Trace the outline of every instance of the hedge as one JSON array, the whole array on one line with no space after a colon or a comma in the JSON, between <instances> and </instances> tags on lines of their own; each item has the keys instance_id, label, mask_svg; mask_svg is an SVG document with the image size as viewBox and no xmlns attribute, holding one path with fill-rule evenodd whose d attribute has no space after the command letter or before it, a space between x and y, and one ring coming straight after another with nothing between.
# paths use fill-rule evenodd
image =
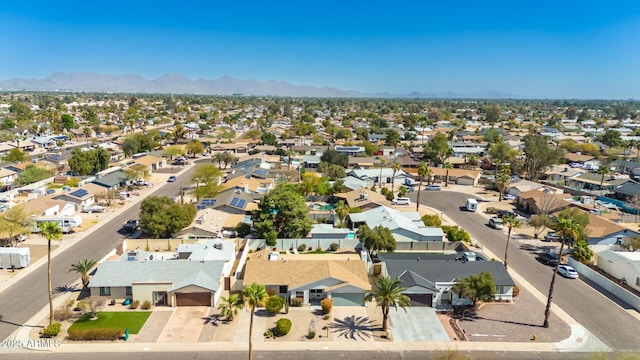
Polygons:
<instances>
[{"instance_id":1,"label":"hedge","mask_svg":"<svg viewBox=\"0 0 640 360\"><path fill-rule=\"evenodd\" d=\"M69 330L68 335L69 339L74 340L117 340L124 334L124 330L119 328L96 328L98 329L75 330Z\"/></svg>"},{"instance_id":2,"label":"hedge","mask_svg":"<svg viewBox=\"0 0 640 360\"><path fill-rule=\"evenodd\" d=\"M61 329L61 324L59 323L53 323L49 325L43 330L43 335L50 337L54 337L58 335Z\"/></svg>"}]
</instances>

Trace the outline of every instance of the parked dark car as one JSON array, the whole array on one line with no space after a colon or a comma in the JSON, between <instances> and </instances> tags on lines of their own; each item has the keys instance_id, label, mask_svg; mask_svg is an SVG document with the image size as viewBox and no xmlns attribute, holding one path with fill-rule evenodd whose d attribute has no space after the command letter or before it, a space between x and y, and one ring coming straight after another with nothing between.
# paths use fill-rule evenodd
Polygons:
<instances>
[{"instance_id":1,"label":"parked dark car","mask_svg":"<svg viewBox=\"0 0 640 360\"><path fill-rule=\"evenodd\" d=\"M554 266L559 263L559 259L556 254L549 253L539 253L537 257L537 260L546 265Z\"/></svg>"},{"instance_id":2,"label":"parked dark car","mask_svg":"<svg viewBox=\"0 0 640 360\"><path fill-rule=\"evenodd\" d=\"M561 237L556 233L552 231L550 231L544 236L544 240L547 241L560 241L561 239Z\"/></svg>"},{"instance_id":3,"label":"parked dark car","mask_svg":"<svg viewBox=\"0 0 640 360\"><path fill-rule=\"evenodd\" d=\"M140 225L138 220L129 220L123 224L122 231L126 233L132 233L140 229Z\"/></svg>"},{"instance_id":4,"label":"parked dark car","mask_svg":"<svg viewBox=\"0 0 640 360\"><path fill-rule=\"evenodd\" d=\"M511 211L507 210L500 210L496 213L496 217L501 218L503 218L505 215L510 214L514 216L514 217L518 217L519 216L515 213Z\"/></svg>"}]
</instances>

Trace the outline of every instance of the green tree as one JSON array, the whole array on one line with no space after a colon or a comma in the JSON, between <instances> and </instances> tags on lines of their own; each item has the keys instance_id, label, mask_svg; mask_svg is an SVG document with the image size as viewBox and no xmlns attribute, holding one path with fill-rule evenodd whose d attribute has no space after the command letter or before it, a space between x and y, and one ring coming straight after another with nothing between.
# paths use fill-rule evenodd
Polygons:
<instances>
[{"instance_id":1,"label":"green tree","mask_svg":"<svg viewBox=\"0 0 640 360\"><path fill-rule=\"evenodd\" d=\"M444 163L443 167L444 167L446 171L445 178L445 187L448 187L449 179L449 171L453 169L453 164L450 162L448 161Z\"/></svg>"},{"instance_id":2,"label":"green tree","mask_svg":"<svg viewBox=\"0 0 640 360\"><path fill-rule=\"evenodd\" d=\"M140 213L140 224L149 234L153 238L171 238L176 233L192 223L195 218L197 211L194 205L186 204L177 204L167 197L151 196L142 201Z\"/></svg>"},{"instance_id":3,"label":"green tree","mask_svg":"<svg viewBox=\"0 0 640 360\"><path fill-rule=\"evenodd\" d=\"M380 225L377 226L372 229L365 225L361 225L357 230L356 234L360 242L363 243L364 248L368 250L371 257L375 257L379 251L384 251L393 252L396 247L396 241L390 229Z\"/></svg>"},{"instance_id":4,"label":"green tree","mask_svg":"<svg viewBox=\"0 0 640 360\"><path fill-rule=\"evenodd\" d=\"M222 316L226 316L228 321L233 321L235 316L237 316L239 309L242 309L244 305L244 301L240 295L236 293L230 294L228 298L224 297L220 297L221 301L217 309L220 310Z\"/></svg>"},{"instance_id":5,"label":"green tree","mask_svg":"<svg viewBox=\"0 0 640 360\"><path fill-rule=\"evenodd\" d=\"M72 156L69 160L69 166L73 174L82 176L91 175L109 168L110 154L107 150L101 148L88 150L84 151L79 148L74 148L71 152Z\"/></svg>"},{"instance_id":6,"label":"green tree","mask_svg":"<svg viewBox=\"0 0 640 360\"><path fill-rule=\"evenodd\" d=\"M430 227L441 227L442 223L442 219L437 215L432 215L426 214L428 215L424 215L421 219L425 226Z\"/></svg>"},{"instance_id":7,"label":"green tree","mask_svg":"<svg viewBox=\"0 0 640 360\"><path fill-rule=\"evenodd\" d=\"M407 289L403 287L402 288L400 279L391 280L389 276L378 278L376 282L375 289L365 295L364 301L369 302L375 299L377 306L381 307L383 315L383 323L382 330L386 332L388 329L388 322L390 309L392 306L397 309L399 307L406 311L406 308L411 306L410 298L401 293Z\"/></svg>"},{"instance_id":8,"label":"green tree","mask_svg":"<svg viewBox=\"0 0 640 360\"><path fill-rule=\"evenodd\" d=\"M257 238L264 238L264 234L273 228L277 233L279 238L299 238L306 237L310 230L313 224L312 220L307 216L307 208L304 199L300 193L299 186L295 184L280 184L263 198L258 205L258 209L253 212L252 216Z\"/></svg>"},{"instance_id":9,"label":"green tree","mask_svg":"<svg viewBox=\"0 0 640 360\"><path fill-rule=\"evenodd\" d=\"M510 163L514 161L518 155L518 150L513 148L507 143L503 141L500 141L495 144L489 149L489 154L491 157L492 161L496 163L496 168L495 173L497 176L498 169L501 169L503 164Z\"/></svg>"},{"instance_id":10,"label":"green tree","mask_svg":"<svg viewBox=\"0 0 640 360\"><path fill-rule=\"evenodd\" d=\"M26 185L40 181L48 178L52 176L53 172L47 169L39 167L35 165L29 165L17 176L16 183L19 185Z\"/></svg>"},{"instance_id":11,"label":"green tree","mask_svg":"<svg viewBox=\"0 0 640 360\"><path fill-rule=\"evenodd\" d=\"M342 166L343 168L347 168L349 159L346 154L341 154L335 150L331 149L327 149L321 156L321 161L325 162L329 164L333 164Z\"/></svg>"},{"instance_id":12,"label":"green tree","mask_svg":"<svg viewBox=\"0 0 640 360\"><path fill-rule=\"evenodd\" d=\"M534 238L537 239L544 229L553 225L553 221L548 215L544 214L533 216L529 219L528 225L534 228Z\"/></svg>"},{"instance_id":13,"label":"green tree","mask_svg":"<svg viewBox=\"0 0 640 360\"><path fill-rule=\"evenodd\" d=\"M24 162L29 160L29 157L25 152L18 148L13 148L7 152L3 157L3 161L8 162Z\"/></svg>"},{"instance_id":14,"label":"green tree","mask_svg":"<svg viewBox=\"0 0 640 360\"><path fill-rule=\"evenodd\" d=\"M175 145L178 141L186 136L186 130L183 126L183 125L179 123L175 125L174 130L171 136Z\"/></svg>"},{"instance_id":15,"label":"green tree","mask_svg":"<svg viewBox=\"0 0 640 360\"><path fill-rule=\"evenodd\" d=\"M515 215L511 214L506 214L503 218L503 223L507 226L508 230L507 242L505 248L504 263L506 269L508 265L508 252L511 235L512 229L521 227L521 223L520 221Z\"/></svg>"},{"instance_id":16,"label":"green tree","mask_svg":"<svg viewBox=\"0 0 640 360\"><path fill-rule=\"evenodd\" d=\"M261 140L264 145L277 146L278 146L278 144L277 137L272 133L271 133L266 132L261 135Z\"/></svg>"},{"instance_id":17,"label":"green tree","mask_svg":"<svg viewBox=\"0 0 640 360\"><path fill-rule=\"evenodd\" d=\"M76 127L76 124L74 119L72 115L68 114L62 114L61 117L61 124L64 129L68 130L72 129Z\"/></svg>"},{"instance_id":18,"label":"green tree","mask_svg":"<svg viewBox=\"0 0 640 360\"><path fill-rule=\"evenodd\" d=\"M18 206L14 206L2 213L3 217L0 217L0 232L7 237L9 246L13 246L17 235L28 234L31 232L31 226L33 223L32 215L24 211L23 207Z\"/></svg>"},{"instance_id":19,"label":"green tree","mask_svg":"<svg viewBox=\"0 0 640 360\"><path fill-rule=\"evenodd\" d=\"M435 165L443 164L446 160L448 158L453 155L453 150L450 146L446 135L438 131L433 137L431 137L425 145L424 156L428 159Z\"/></svg>"},{"instance_id":20,"label":"green tree","mask_svg":"<svg viewBox=\"0 0 640 360\"><path fill-rule=\"evenodd\" d=\"M602 189L604 181L606 175L611 174L611 172L610 168L604 165L602 165L598 168L597 173L601 175L600 188L601 189Z\"/></svg>"},{"instance_id":21,"label":"green tree","mask_svg":"<svg viewBox=\"0 0 640 360\"><path fill-rule=\"evenodd\" d=\"M344 168L342 166L334 164L329 164L325 162L320 162L317 169L319 172L326 176L332 181L346 177L346 173Z\"/></svg>"},{"instance_id":22,"label":"green tree","mask_svg":"<svg viewBox=\"0 0 640 360\"><path fill-rule=\"evenodd\" d=\"M215 152L212 157L212 162L215 163L217 162L219 168L221 167L223 162L224 162L225 158L224 154L220 152ZM226 169L226 164L225 167Z\"/></svg>"},{"instance_id":23,"label":"green tree","mask_svg":"<svg viewBox=\"0 0 640 360\"><path fill-rule=\"evenodd\" d=\"M60 240L62 237L62 230L61 226L57 223L53 222L41 222L39 225L41 232L42 236L47 240L47 260L48 282L49 313L49 326L54 322L52 288L51 256L51 246L52 240Z\"/></svg>"},{"instance_id":24,"label":"green tree","mask_svg":"<svg viewBox=\"0 0 640 360\"><path fill-rule=\"evenodd\" d=\"M394 193L395 178L397 171L401 170L402 168L400 164L401 163L395 162L392 164L392 168L393 174L392 172L391 191L392 196Z\"/></svg>"},{"instance_id":25,"label":"green tree","mask_svg":"<svg viewBox=\"0 0 640 360\"><path fill-rule=\"evenodd\" d=\"M524 147L523 152L526 157L524 168L528 180L532 181L536 181L553 165L558 164L563 154L563 150L560 148L551 148L548 142L548 138L529 134L524 137Z\"/></svg>"},{"instance_id":26,"label":"green tree","mask_svg":"<svg viewBox=\"0 0 640 360\"><path fill-rule=\"evenodd\" d=\"M561 246L559 252L559 260L561 259L566 241L569 237L576 239L582 231L579 223L572 219L566 218L556 218L554 228L561 237ZM548 328L549 324L550 309L558 267L561 261L558 262L554 269L549 289L544 315L543 327Z\"/></svg>"},{"instance_id":27,"label":"green tree","mask_svg":"<svg viewBox=\"0 0 640 360\"><path fill-rule=\"evenodd\" d=\"M135 181L137 181L145 179L149 179L151 175L150 175L148 167L144 165L140 164L135 164L131 166L124 169L126 178Z\"/></svg>"},{"instance_id":28,"label":"green tree","mask_svg":"<svg viewBox=\"0 0 640 360\"><path fill-rule=\"evenodd\" d=\"M621 135L619 131L611 129L606 129L604 133L596 138L601 141L604 144L610 147L617 147L621 145L622 145L623 140L621 139Z\"/></svg>"},{"instance_id":29,"label":"green tree","mask_svg":"<svg viewBox=\"0 0 640 360\"><path fill-rule=\"evenodd\" d=\"M495 178L496 186L499 192L499 203L502 199L502 193L503 195L505 189L507 188L511 181L511 177L510 170L508 167L504 167L501 172L496 175Z\"/></svg>"},{"instance_id":30,"label":"green tree","mask_svg":"<svg viewBox=\"0 0 640 360\"><path fill-rule=\"evenodd\" d=\"M268 298L268 299L265 304L265 307L269 314L274 315L278 313L283 310L284 304L284 299L277 295L273 295Z\"/></svg>"},{"instance_id":31,"label":"green tree","mask_svg":"<svg viewBox=\"0 0 640 360\"><path fill-rule=\"evenodd\" d=\"M264 302L268 297L266 290L264 285L259 285L253 282L253 284L246 286L243 292L243 299L245 304L250 310L250 318L249 341L249 360L252 360L252 344L253 324L254 320L255 308L260 304Z\"/></svg>"},{"instance_id":32,"label":"green tree","mask_svg":"<svg viewBox=\"0 0 640 360\"><path fill-rule=\"evenodd\" d=\"M493 277L490 272L483 272L476 275L472 275L466 278L459 279L457 283L452 287L452 291L458 294L459 298L464 298L472 301L474 307L476 306L478 301L488 301L486 302L494 301L495 297L495 285Z\"/></svg>"},{"instance_id":33,"label":"green tree","mask_svg":"<svg viewBox=\"0 0 640 360\"><path fill-rule=\"evenodd\" d=\"M203 144L199 141L197 140L193 140L186 144L186 151L189 156L194 157L198 154L201 154L205 152Z\"/></svg>"},{"instance_id":34,"label":"green tree","mask_svg":"<svg viewBox=\"0 0 640 360\"><path fill-rule=\"evenodd\" d=\"M175 145L170 145L172 146L167 146L163 148L163 156L165 156L169 158L169 160L173 160L173 158L179 156L183 154L183 150L181 146Z\"/></svg>"},{"instance_id":35,"label":"green tree","mask_svg":"<svg viewBox=\"0 0 640 360\"><path fill-rule=\"evenodd\" d=\"M493 124L499 121L500 119L500 108L497 104L493 103L488 105L484 108L485 115L485 119L489 124Z\"/></svg>"},{"instance_id":36,"label":"green tree","mask_svg":"<svg viewBox=\"0 0 640 360\"><path fill-rule=\"evenodd\" d=\"M471 241L470 235L467 231L463 229L458 226L441 226L446 236L448 241L453 242L462 241L460 242L470 243Z\"/></svg>"},{"instance_id":37,"label":"green tree","mask_svg":"<svg viewBox=\"0 0 640 360\"><path fill-rule=\"evenodd\" d=\"M80 260L76 263L72 264L68 272L75 272L81 275L83 286L83 288L87 288L90 281L89 273L93 267L97 264L97 260L84 258Z\"/></svg>"},{"instance_id":38,"label":"green tree","mask_svg":"<svg viewBox=\"0 0 640 360\"><path fill-rule=\"evenodd\" d=\"M212 198L217 196L223 187L219 184L222 177L222 172L219 168L212 164L201 164L196 167L190 181L197 186L196 187L193 192L195 194L198 202L202 198Z\"/></svg>"},{"instance_id":39,"label":"green tree","mask_svg":"<svg viewBox=\"0 0 640 360\"><path fill-rule=\"evenodd\" d=\"M399 145L401 141L401 137L398 131L394 129L387 129L385 133L385 145L392 146L396 149L398 145Z\"/></svg>"},{"instance_id":40,"label":"green tree","mask_svg":"<svg viewBox=\"0 0 640 360\"><path fill-rule=\"evenodd\" d=\"M573 244L572 251L572 258L584 264L588 264L593 257L594 253L587 242L583 241L579 241Z\"/></svg>"}]
</instances>

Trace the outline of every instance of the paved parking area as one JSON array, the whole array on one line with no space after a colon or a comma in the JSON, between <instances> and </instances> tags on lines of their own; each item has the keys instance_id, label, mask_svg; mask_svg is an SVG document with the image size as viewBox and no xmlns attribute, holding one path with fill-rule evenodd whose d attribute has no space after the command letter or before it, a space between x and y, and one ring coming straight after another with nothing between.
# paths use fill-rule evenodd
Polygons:
<instances>
[{"instance_id":1,"label":"paved parking area","mask_svg":"<svg viewBox=\"0 0 640 360\"><path fill-rule=\"evenodd\" d=\"M208 317L211 308L203 306L185 306L183 307L176 307L163 330L158 338L157 342L164 342L168 343L175 342L198 342L202 331Z\"/></svg>"},{"instance_id":2,"label":"paved parking area","mask_svg":"<svg viewBox=\"0 0 640 360\"><path fill-rule=\"evenodd\" d=\"M411 342L434 341L451 341L441 322L437 316L434 309L429 307L408 307L406 312L401 309L391 309L390 316L390 326L394 342Z\"/></svg>"}]
</instances>

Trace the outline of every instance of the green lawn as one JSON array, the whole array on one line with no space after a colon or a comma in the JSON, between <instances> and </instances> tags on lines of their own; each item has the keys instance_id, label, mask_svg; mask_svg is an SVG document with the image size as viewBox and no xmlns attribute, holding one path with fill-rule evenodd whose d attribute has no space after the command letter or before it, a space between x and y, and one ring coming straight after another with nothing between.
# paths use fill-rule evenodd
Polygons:
<instances>
[{"instance_id":1,"label":"green lawn","mask_svg":"<svg viewBox=\"0 0 640 360\"><path fill-rule=\"evenodd\" d=\"M97 313L98 320L90 320L88 314L85 314L72 324L69 330L82 330L100 328L120 328L124 329L128 328L130 334L137 334L140 330L152 312L137 312L101 312Z\"/></svg>"}]
</instances>

